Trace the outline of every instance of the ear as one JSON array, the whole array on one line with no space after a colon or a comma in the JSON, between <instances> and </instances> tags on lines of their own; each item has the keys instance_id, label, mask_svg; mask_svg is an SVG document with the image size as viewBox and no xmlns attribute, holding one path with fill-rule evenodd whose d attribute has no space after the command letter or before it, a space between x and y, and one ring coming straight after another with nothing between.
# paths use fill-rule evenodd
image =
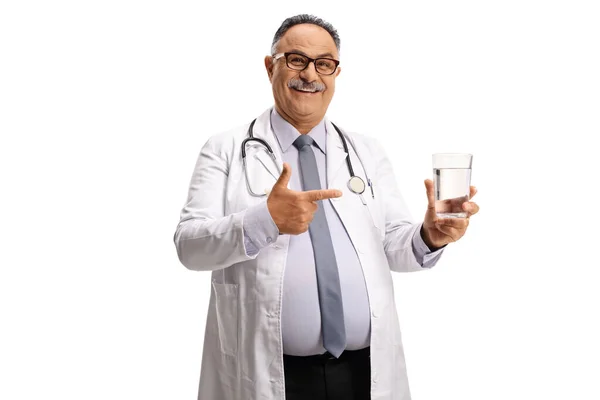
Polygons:
<instances>
[{"instance_id":1,"label":"ear","mask_svg":"<svg viewBox=\"0 0 600 400\"><path fill-rule=\"evenodd\" d=\"M270 81L272 81L273 72L274 62L273 64L273 59L272 57L267 55L264 60L264 64Z\"/></svg>"},{"instance_id":2,"label":"ear","mask_svg":"<svg viewBox=\"0 0 600 400\"><path fill-rule=\"evenodd\" d=\"M336 70L335 77L336 77L340 74L341 70L341 68L339 65Z\"/></svg>"}]
</instances>

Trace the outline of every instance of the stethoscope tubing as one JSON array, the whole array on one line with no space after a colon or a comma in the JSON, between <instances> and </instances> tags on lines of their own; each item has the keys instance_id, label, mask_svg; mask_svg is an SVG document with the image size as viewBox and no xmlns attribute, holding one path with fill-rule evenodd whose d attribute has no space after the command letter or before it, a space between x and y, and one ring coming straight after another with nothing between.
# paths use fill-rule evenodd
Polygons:
<instances>
[{"instance_id":1,"label":"stethoscope tubing","mask_svg":"<svg viewBox=\"0 0 600 400\"><path fill-rule=\"evenodd\" d=\"M241 147L242 159L246 177L247 186L250 193L255 196L265 196L262 194L257 194L253 192L250 186L246 161L246 145L248 142L255 141L265 146L271 158L276 162L276 159L273 150L266 140L254 137L253 133L253 129L256 119L254 119L250 124L247 133L248 137L243 140ZM338 134L342 142L344 150L348 155L346 158L346 162L351 178L349 179L359 179L364 187L364 181L359 177L354 174L352 163L351 163L349 150L345 136L340 129L336 125L332 123ZM350 142L356 155L363 166L363 170L370 187L371 183L366 173L363 162L357 152L353 142ZM364 188L361 192L355 192L360 195L364 192Z\"/></svg>"}]
</instances>

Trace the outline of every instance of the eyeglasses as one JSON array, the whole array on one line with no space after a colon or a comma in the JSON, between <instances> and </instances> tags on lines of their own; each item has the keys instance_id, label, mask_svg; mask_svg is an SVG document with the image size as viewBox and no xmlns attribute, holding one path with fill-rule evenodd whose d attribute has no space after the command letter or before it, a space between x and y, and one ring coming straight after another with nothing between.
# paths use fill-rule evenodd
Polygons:
<instances>
[{"instance_id":1,"label":"eyeglasses","mask_svg":"<svg viewBox=\"0 0 600 400\"><path fill-rule=\"evenodd\" d=\"M274 55L272 59L277 60L282 57L285 57L287 67L293 70L302 71L308 67L309 63L313 62L318 73L324 75L331 75L336 71L339 61L334 59L326 58L318 58L314 59L302 54L290 52L280 53Z\"/></svg>"}]
</instances>

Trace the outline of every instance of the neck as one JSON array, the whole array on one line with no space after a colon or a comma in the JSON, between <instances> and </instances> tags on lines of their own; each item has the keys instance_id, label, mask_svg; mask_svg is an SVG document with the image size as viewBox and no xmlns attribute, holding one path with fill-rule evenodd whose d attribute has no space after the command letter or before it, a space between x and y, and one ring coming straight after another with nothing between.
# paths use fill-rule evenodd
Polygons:
<instances>
[{"instance_id":1,"label":"neck","mask_svg":"<svg viewBox=\"0 0 600 400\"><path fill-rule=\"evenodd\" d=\"M322 117L318 119L313 117L301 118L294 118L289 115L276 105L275 106L276 110L278 114L295 128L298 132L302 134L306 134L310 132L322 119Z\"/></svg>"}]
</instances>

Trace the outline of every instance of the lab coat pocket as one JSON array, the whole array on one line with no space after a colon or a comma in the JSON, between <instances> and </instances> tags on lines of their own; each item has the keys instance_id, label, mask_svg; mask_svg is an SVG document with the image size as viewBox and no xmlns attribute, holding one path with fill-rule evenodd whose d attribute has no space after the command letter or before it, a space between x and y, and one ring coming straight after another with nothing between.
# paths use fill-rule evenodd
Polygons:
<instances>
[{"instance_id":1,"label":"lab coat pocket","mask_svg":"<svg viewBox=\"0 0 600 400\"><path fill-rule=\"evenodd\" d=\"M380 205L376 198L373 197L369 189L367 189L363 195L365 198L367 204L366 205L372 222L375 229L379 231L381 235L383 235L384 229L384 223L382 215L383 215L381 208L380 210Z\"/></svg>"},{"instance_id":2,"label":"lab coat pocket","mask_svg":"<svg viewBox=\"0 0 600 400\"><path fill-rule=\"evenodd\" d=\"M238 323L239 299L239 284L227 284L219 283L214 280L212 282L213 295L215 296L216 316L218 326L217 327L220 349L222 353L235 356L238 350L238 334L239 330Z\"/></svg>"},{"instance_id":3,"label":"lab coat pocket","mask_svg":"<svg viewBox=\"0 0 600 400\"><path fill-rule=\"evenodd\" d=\"M374 201L370 201L372 202L367 202L367 206L373 225L377 228L379 228L380 224L379 219L379 213L377 209L377 206Z\"/></svg>"}]
</instances>

